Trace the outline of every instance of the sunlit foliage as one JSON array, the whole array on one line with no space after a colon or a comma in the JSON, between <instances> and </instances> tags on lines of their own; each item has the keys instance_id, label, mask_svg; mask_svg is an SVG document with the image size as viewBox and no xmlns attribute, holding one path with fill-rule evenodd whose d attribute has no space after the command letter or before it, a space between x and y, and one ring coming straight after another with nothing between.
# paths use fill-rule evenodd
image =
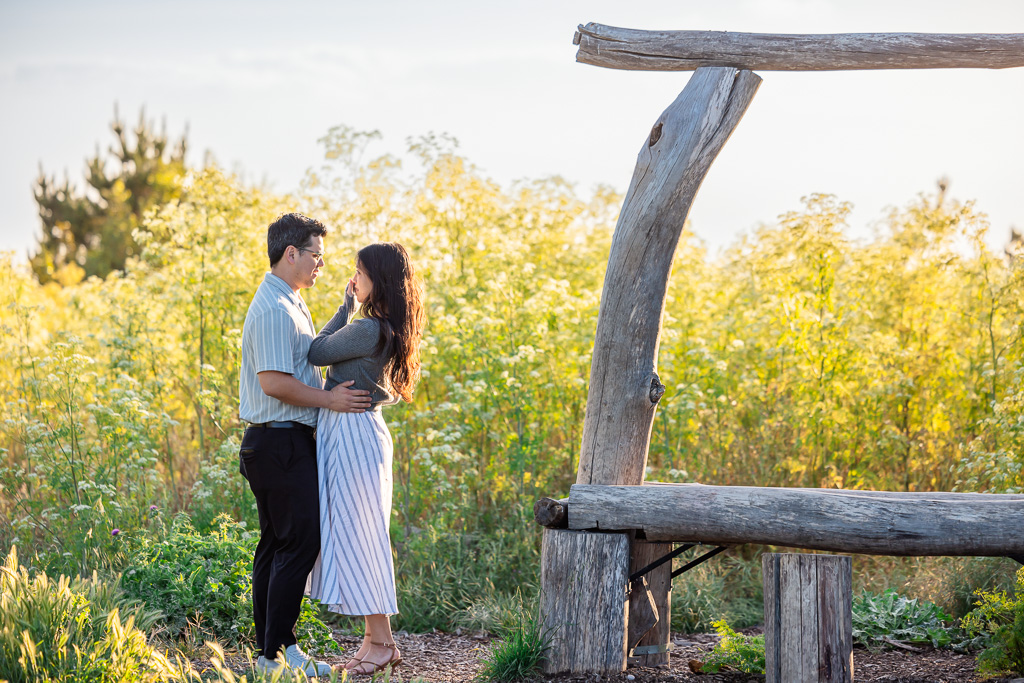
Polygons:
<instances>
[{"instance_id":1,"label":"sunlit foliage","mask_svg":"<svg viewBox=\"0 0 1024 683\"><path fill-rule=\"evenodd\" d=\"M110 127L116 143L103 153L98 150L86 162L85 187L78 187L68 176L61 181L40 171L34 190L42 231L37 250L30 261L35 277L42 283L76 284L84 277L95 276L103 277L115 270L123 270L129 258L139 254L139 246L133 238L133 231L140 225L148 211L180 196L182 189L181 178L185 173L186 135L182 136L176 143L169 140L165 130L157 131L141 111L138 124L130 131L114 109L114 119Z\"/></svg>"},{"instance_id":2,"label":"sunlit foliage","mask_svg":"<svg viewBox=\"0 0 1024 683\"><path fill-rule=\"evenodd\" d=\"M567 183L555 177L500 188L458 153L453 140L437 135L409 142L410 161L377 152L381 136L337 127L324 136L325 162L309 173L300 196L282 197L255 190L213 168L187 174L175 199L150 211L133 237L143 252L123 272L70 285L42 284L9 260L0 264L0 396L4 410L0 430L0 548L16 542L54 570L80 571L115 563L134 533L142 533L156 515L187 509L198 528L208 527L220 512L255 523L251 494L237 472L239 335L246 308L266 269L265 227L277 214L297 208L327 223L327 273L307 296L315 321L325 322L340 302L358 248L374 240L401 240L427 280L428 329L423 342L424 376L413 403L386 411L396 441L395 539L400 548L428 530L467 539L514 533L531 549L539 535L527 512L538 495L563 495L574 480L597 311L611 235L621 197L603 189L584 199ZM654 423L648 479L712 483L924 490L1024 491L1022 467L1022 265L985 249L986 218L971 205L925 195L887 217L875 238L860 243L847 237L848 204L815 194L800 208L741 240L720 258L712 258L690 232L683 231L668 295L658 370L668 388Z\"/></svg>"}]
</instances>

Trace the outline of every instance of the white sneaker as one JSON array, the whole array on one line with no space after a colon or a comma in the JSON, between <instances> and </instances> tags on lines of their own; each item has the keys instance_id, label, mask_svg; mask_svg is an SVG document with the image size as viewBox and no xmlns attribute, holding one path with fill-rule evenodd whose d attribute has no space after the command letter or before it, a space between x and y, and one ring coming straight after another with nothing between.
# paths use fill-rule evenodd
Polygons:
<instances>
[{"instance_id":1,"label":"white sneaker","mask_svg":"<svg viewBox=\"0 0 1024 683\"><path fill-rule=\"evenodd\" d=\"M268 660L262 655L258 657L255 668L257 672L267 674L272 674L284 668L283 665L275 660Z\"/></svg>"},{"instance_id":2,"label":"white sneaker","mask_svg":"<svg viewBox=\"0 0 1024 683\"><path fill-rule=\"evenodd\" d=\"M332 666L323 662L314 660L301 650L298 645L294 644L289 646L285 649L285 656L286 664L290 667L296 669L309 676L315 677L324 676L330 676L332 670ZM274 663L280 665L276 660Z\"/></svg>"}]
</instances>

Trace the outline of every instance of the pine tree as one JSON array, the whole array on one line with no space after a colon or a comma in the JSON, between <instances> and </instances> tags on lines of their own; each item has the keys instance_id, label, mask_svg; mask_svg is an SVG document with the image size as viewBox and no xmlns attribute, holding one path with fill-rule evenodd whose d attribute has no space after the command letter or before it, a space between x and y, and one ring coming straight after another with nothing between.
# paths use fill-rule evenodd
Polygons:
<instances>
[{"instance_id":1,"label":"pine tree","mask_svg":"<svg viewBox=\"0 0 1024 683\"><path fill-rule=\"evenodd\" d=\"M103 154L98 151L86 164L86 190L80 193L67 177L60 183L55 176L47 176L41 168L34 193L42 225L39 249L30 262L37 279L42 283L54 281L65 284L93 275L103 277L116 270L124 270L128 258L138 253L138 246L132 236L148 210L179 197L181 193L180 179L185 173L186 134L176 143L169 143L165 128L157 133L141 111L138 125L129 132L116 111L111 127L117 141Z\"/></svg>"}]
</instances>

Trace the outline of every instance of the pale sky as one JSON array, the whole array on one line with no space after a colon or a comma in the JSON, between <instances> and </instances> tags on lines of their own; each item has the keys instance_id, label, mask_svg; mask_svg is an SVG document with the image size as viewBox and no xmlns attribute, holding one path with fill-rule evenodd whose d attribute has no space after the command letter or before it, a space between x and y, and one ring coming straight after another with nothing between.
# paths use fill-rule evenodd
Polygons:
<instances>
[{"instance_id":1,"label":"pale sky","mask_svg":"<svg viewBox=\"0 0 1024 683\"><path fill-rule=\"evenodd\" d=\"M143 105L150 118L164 118L174 138L188 125L192 164L208 149L222 165L284 192L296 189L306 169L320 163L322 152L316 141L334 124L383 132L383 151L401 151L406 137L444 131L459 139L463 154L499 183L560 174L586 195L600 182L624 191L650 127L691 74L614 71L576 63L572 39L577 24L595 22L632 28L794 33L881 32L1024 32L1024 2L1017 0L723 0L699 3L688 0L403 1L265 2L261 0L158 3L82 0L0 1L0 248L25 256L39 227L31 190L40 165L48 172L68 173L81 187L86 156L113 141L108 129L116 102L125 121L134 124ZM854 203L854 235L865 235L887 206L904 205L948 175L952 197L974 200L992 218L992 246L1004 244L1011 226L1024 229L1024 68L1005 70L961 70L794 73L760 72L764 83L709 174L689 214L693 228L714 249L800 205L800 197L817 191Z\"/></svg>"}]
</instances>

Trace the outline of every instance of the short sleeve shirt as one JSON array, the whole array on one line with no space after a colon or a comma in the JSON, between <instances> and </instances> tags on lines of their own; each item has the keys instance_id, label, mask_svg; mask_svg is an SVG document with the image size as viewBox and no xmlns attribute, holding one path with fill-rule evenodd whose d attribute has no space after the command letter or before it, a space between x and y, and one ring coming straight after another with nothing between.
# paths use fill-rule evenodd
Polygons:
<instances>
[{"instance_id":1,"label":"short sleeve shirt","mask_svg":"<svg viewBox=\"0 0 1024 683\"><path fill-rule=\"evenodd\" d=\"M316 427L318 408L291 405L266 395L259 384L258 373L266 371L275 371L290 374L308 386L322 389L323 383L320 370L308 361L307 356L310 345L316 333L309 312L302 299L282 278L268 272L252 300L243 325L240 382L240 418L248 423L260 423L272 421L296 421Z\"/></svg>"}]
</instances>

